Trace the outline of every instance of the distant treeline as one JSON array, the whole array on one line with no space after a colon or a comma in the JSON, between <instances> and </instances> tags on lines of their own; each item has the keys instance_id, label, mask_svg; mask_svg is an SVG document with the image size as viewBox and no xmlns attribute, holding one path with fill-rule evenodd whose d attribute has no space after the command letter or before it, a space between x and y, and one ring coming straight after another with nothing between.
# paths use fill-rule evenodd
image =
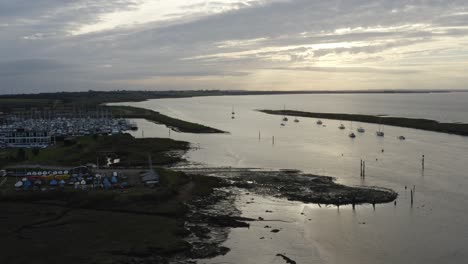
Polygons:
<instances>
[{"instance_id":1,"label":"distant treeline","mask_svg":"<svg viewBox=\"0 0 468 264\"><path fill-rule=\"evenodd\" d=\"M391 90L361 91L255 91L233 90L196 90L174 91L130 91L126 90L110 91L98 91L90 90L85 92L65 92L49 93L27 94L0 95L0 107L9 105L20 106L22 102L24 106L33 106L49 105L54 103L57 105L84 105L88 106L97 105L104 103L117 102L121 102L142 101L150 99L167 98L178 98L202 96L248 95L304 94L335 94L352 93L356 94L375 93L416 93L439 92L451 92L440 90L436 91L418 90Z\"/></svg>"}]
</instances>

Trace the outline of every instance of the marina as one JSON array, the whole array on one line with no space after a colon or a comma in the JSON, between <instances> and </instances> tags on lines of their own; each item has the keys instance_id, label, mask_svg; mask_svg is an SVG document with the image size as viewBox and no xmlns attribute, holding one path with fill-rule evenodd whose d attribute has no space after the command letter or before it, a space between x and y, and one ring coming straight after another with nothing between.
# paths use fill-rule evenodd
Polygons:
<instances>
[{"instance_id":1,"label":"marina","mask_svg":"<svg viewBox=\"0 0 468 264\"><path fill-rule=\"evenodd\" d=\"M129 131L138 129L135 123L130 122L128 119L119 118L115 118L108 112L98 113L91 112L87 113L80 113L78 117L69 114L61 115L55 115L45 118L45 114L39 114L30 116L13 114L5 117L0 127L0 147L7 148L16 148L20 147L31 148L37 147L42 148L49 146L58 138L76 137L94 135L111 135L120 134Z\"/></svg>"}]
</instances>

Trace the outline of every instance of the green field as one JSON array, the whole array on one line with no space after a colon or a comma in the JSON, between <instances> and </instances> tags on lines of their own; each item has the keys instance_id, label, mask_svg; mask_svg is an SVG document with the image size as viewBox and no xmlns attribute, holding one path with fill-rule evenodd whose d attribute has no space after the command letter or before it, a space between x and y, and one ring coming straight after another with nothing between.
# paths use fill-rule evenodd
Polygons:
<instances>
[{"instance_id":1,"label":"green field","mask_svg":"<svg viewBox=\"0 0 468 264\"><path fill-rule=\"evenodd\" d=\"M19 149L6 149L0 150L0 166L26 165L28 164L32 165L63 166L77 166L89 163L97 164L98 158L101 165L105 164L107 156L120 159L120 163L114 165L120 167L133 167L148 166L148 155L151 155L153 164L158 165L164 165L180 161L180 156L170 154L171 151L186 151L189 147L189 143L185 142L161 138L151 138L137 139L128 134L105 136L90 136L77 138L73 144L67 144L58 141L57 145L44 149L35 150L31 149L24 149L25 153L24 159L20 158Z\"/></svg>"}]
</instances>

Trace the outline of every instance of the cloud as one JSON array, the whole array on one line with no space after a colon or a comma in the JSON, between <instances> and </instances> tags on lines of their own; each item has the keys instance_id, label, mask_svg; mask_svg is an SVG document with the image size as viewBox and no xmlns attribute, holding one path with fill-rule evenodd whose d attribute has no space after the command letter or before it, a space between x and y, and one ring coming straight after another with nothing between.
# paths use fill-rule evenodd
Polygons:
<instances>
[{"instance_id":1,"label":"cloud","mask_svg":"<svg viewBox=\"0 0 468 264\"><path fill-rule=\"evenodd\" d=\"M414 88L429 88L443 85L447 88L461 88L468 80L460 71L466 64L466 55L468 51L468 2L460 0L437 1L383 0L331 0L327 1L309 0L219 0L215 1L187 0L158 1L136 0L78 0L72 1L54 0L32 1L20 0L14 1L0 0L0 92L35 92L51 90L124 89L186 89L202 87L233 89L284 89L303 88L317 79L334 81L324 82L322 89L349 89L372 88L380 81L394 89Z\"/></svg>"}]
</instances>

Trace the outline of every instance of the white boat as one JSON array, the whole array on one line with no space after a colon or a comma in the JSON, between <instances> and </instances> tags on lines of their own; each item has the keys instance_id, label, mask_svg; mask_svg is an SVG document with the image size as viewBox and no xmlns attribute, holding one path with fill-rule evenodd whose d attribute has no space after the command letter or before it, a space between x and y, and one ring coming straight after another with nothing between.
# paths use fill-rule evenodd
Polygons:
<instances>
[{"instance_id":1,"label":"white boat","mask_svg":"<svg viewBox=\"0 0 468 264\"><path fill-rule=\"evenodd\" d=\"M365 129L361 127L360 126L357 130L357 132L362 133L366 132L365 131Z\"/></svg>"},{"instance_id":2,"label":"white boat","mask_svg":"<svg viewBox=\"0 0 468 264\"><path fill-rule=\"evenodd\" d=\"M382 125L380 123L379 125L379 129L376 133L376 135L380 137L384 137L384 135L385 135L383 130L384 130Z\"/></svg>"}]
</instances>

